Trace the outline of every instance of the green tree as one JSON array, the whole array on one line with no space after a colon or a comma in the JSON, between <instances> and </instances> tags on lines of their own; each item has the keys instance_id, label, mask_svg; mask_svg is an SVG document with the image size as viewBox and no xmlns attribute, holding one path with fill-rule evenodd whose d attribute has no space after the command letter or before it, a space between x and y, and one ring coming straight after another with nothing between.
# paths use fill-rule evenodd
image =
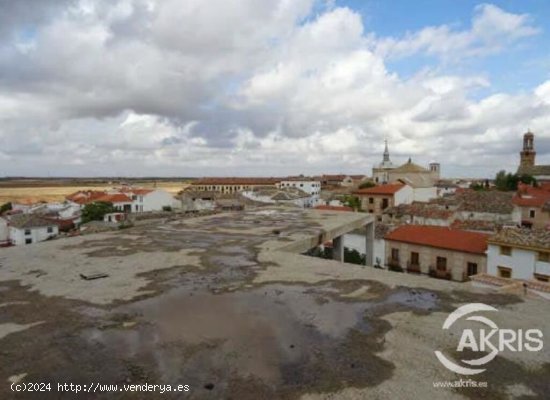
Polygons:
<instances>
[{"instance_id":1,"label":"green tree","mask_svg":"<svg viewBox=\"0 0 550 400\"><path fill-rule=\"evenodd\" d=\"M526 174L519 175L517 174L507 173L503 169L496 174L495 180L495 184L498 190L505 191L513 191L517 190L518 184L520 182L531 185L536 186L538 184L536 180L533 176Z\"/></svg>"},{"instance_id":2,"label":"green tree","mask_svg":"<svg viewBox=\"0 0 550 400\"><path fill-rule=\"evenodd\" d=\"M472 189L476 191L482 191L486 190L485 186L479 183L475 182L470 185L470 189Z\"/></svg>"},{"instance_id":3,"label":"green tree","mask_svg":"<svg viewBox=\"0 0 550 400\"><path fill-rule=\"evenodd\" d=\"M376 186L376 184L374 182L370 181L364 181L366 182L362 182L359 186L359 190L360 189L370 188Z\"/></svg>"},{"instance_id":4,"label":"green tree","mask_svg":"<svg viewBox=\"0 0 550 400\"><path fill-rule=\"evenodd\" d=\"M507 190L507 175L505 170L501 170L496 174L495 181L495 185L498 190L505 191Z\"/></svg>"},{"instance_id":5,"label":"green tree","mask_svg":"<svg viewBox=\"0 0 550 400\"><path fill-rule=\"evenodd\" d=\"M90 221L103 221L104 215L116 211L112 203L108 202L93 202L95 203L86 204L82 211L82 224Z\"/></svg>"},{"instance_id":6,"label":"green tree","mask_svg":"<svg viewBox=\"0 0 550 400\"><path fill-rule=\"evenodd\" d=\"M1 206L0 207L0 215L7 211L11 210L12 208L12 204L13 203L10 202L6 203Z\"/></svg>"},{"instance_id":7,"label":"green tree","mask_svg":"<svg viewBox=\"0 0 550 400\"><path fill-rule=\"evenodd\" d=\"M532 176L527 174L523 174L519 176L519 181L525 184L533 185L533 186L537 187L538 185L537 179Z\"/></svg>"},{"instance_id":8,"label":"green tree","mask_svg":"<svg viewBox=\"0 0 550 400\"><path fill-rule=\"evenodd\" d=\"M365 265L366 263L366 256L361 254L357 250L344 247L344 261L345 263L349 263L361 265Z\"/></svg>"},{"instance_id":9,"label":"green tree","mask_svg":"<svg viewBox=\"0 0 550 400\"><path fill-rule=\"evenodd\" d=\"M343 200L344 205L352 208L356 211L360 211L361 209L361 202L358 196L346 195Z\"/></svg>"}]
</instances>

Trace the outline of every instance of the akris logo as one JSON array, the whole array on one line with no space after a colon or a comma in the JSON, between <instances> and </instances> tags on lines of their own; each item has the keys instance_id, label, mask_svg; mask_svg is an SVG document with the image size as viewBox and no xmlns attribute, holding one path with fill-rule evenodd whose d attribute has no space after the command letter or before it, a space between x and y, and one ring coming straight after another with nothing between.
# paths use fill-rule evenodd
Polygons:
<instances>
[{"instance_id":1,"label":"akris logo","mask_svg":"<svg viewBox=\"0 0 550 400\"><path fill-rule=\"evenodd\" d=\"M525 351L536 352L543 349L543 332L538 329L501 329L489 318L479 315L469 315L476 312L485 311L497 312L497 308L481 303L471 303L458 308L448 316L443 325L443 329L447 330L458 320L463 317L469 321L474 321L482 324L482 328L476 329L464 329L456 350L460 353L466 349L476 352L489 353L479 358L470 360L460 360L465 366L453 362L440 351L435 351L435 355L444 366L454 372L464 375L474 375L484 372L487 368L479 368L494 359L498 354L506 349L514 352Z\"/></svg>"}]
</instances>

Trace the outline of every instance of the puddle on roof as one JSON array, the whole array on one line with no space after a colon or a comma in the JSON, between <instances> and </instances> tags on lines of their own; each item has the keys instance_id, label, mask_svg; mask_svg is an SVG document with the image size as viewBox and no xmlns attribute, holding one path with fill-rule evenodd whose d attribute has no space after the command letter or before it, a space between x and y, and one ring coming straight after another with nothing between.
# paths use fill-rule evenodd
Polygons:
<instances>
[{"instance_id":1,"label":"puddle on roof","mask_svg":"<svg viewBox=\"0 0 550 400\"><path fill-rule=\"evenodd\" d=\"M333 297L333 289L326 285L312 293L309 286L273 284L244 291L226 292L215 295L202 288L184 285L158 296L116 308L113 313L117 315L127 315L132 321L132 329L88 329L84 336L87 341L106 349L119 359L146 360L164 382L184 381L194 387L201 387L207 382L213 382L217 395L211 398L225 397L234 379L256 379L271 392L297 393L306 390L331 390L349 384L363 385L373 384L390 376L393 366L375 355L378 349L376 336L382 334L380 322L373 325L365 315L367 309L381 304L426 309L436 306L436 298L429 293L400 290L378 303L339 301ZM324 287L329 295L319 299Z\"/></svg>"}]
</instances>

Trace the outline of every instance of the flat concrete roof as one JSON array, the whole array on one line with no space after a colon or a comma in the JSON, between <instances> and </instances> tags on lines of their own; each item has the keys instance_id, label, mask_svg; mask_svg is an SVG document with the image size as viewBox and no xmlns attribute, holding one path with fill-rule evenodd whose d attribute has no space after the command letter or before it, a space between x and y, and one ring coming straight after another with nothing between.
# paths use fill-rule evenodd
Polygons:
<instances>
[{"instance_id":1,"label":"flat concrete roof","mask_svg":"<svg viewBox=\"0 0 550 400\"><path fill-rule=\"evenodd\" d=\"M432 382L461 378L443 367L433 353L439 349L453 355L458 332L440 329L447 315L461 303L480 302L494 305L499 311L489 316L498 326L524 329L539 328L550 338L549 302L499 293L491 289L305 256L300 252L373 221L369 214L272 207L184 219L177 217L117 231L0 250L0 353L4 362L0 363L0 398L13 398L8 381L122 384L190 384L189 398L307 398L412 398L479 398L481 390L488 399L526 394L541 398L549 391L550 356L547 345L542 352L500 353L475 380L488 381L489 389L436 389ZM149 398L143 393L123 393L119 398ZM85 280L79 275L108 274L103 279ZM181 393L165 393L164 398L182 398ZM59 393L50 393L51 398L60 398Z\"/></svg>"}]
</instances>

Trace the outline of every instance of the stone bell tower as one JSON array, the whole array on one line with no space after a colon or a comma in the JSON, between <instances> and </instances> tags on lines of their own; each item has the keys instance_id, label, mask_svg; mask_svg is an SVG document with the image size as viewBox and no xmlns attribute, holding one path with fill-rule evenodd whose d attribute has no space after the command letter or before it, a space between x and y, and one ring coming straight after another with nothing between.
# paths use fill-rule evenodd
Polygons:
<instances>
[{"instance_id":1,"label":"stone bell tower","mask_svg":"<svg viewBox=\"0 0 550 400\"><path fill-rule=\"evenodd\" d=\"M523 148L520 154L520 165L518 171L519 173L524 169L528 169L535 166L535 159L536 153L534 147L534 134L529 131L523 135Z\"/></svg>"}]
</instances>

